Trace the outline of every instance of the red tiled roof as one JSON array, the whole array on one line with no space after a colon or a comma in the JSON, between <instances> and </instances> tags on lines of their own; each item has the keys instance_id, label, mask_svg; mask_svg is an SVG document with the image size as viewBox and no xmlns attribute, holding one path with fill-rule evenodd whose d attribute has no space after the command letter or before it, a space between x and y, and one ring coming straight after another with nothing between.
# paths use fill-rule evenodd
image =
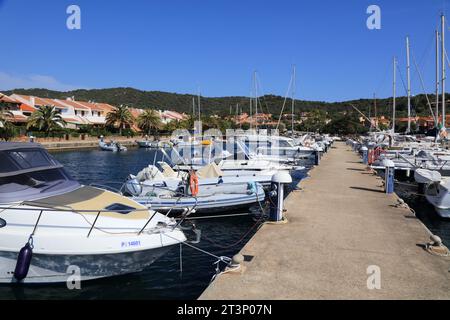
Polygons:
<instances>
[{"instance_id":1,"label":"red tiled roof","mask_svg":"<svg viewBox=\"0 0 450 320\"><path fill-rule=\"evenodd\" d=\"M21 103L16 100L7 96L7 95L0 93L0 101L8 103Z\"/></svg>"},{"instance_id":2,"label":"red tiled roof","mask_svg":"<svg viewBox=\"0 0 450 320\"><path fill-rule=\"evenodd\" d=\"M44 106L49 104L49 102L42 98L37 97L27 96L19 95L31 103L32 98L34 98L35 104L35 106Z\"/></svg>"},{"instance_id":3,"label":"red tiled roof","mask_svg":"<svg viewBox=\"0 0 450 320\"><path fill-rule=\"evenodd\" d=\"M24 116L25 115L13 114L13 117L8 117L9 120L15 123L23 123L27 122L28 117Z\"/></svg>"},{"instance_id":4,"label":"red tiled roof","mask_svg":"<svg viewBox=\"0 0 450 320\"><path fill-rule=\"evenodd\" d=\"M134 118L136 118L144 111L141 109L131 108L129 109L131 113Z\"/></svg>"},{"instance_id":5,"label":"red tiled roof","mask_svg":"<svg viewBox=\"0 0 450 320\"><path fill-rule=\"evenodd\" d=\"M163 118L169 118L179 120L183 120L184 118L185 117L181 114L177 112L173 111L164 111L162 115Z\"/></svg>"},{"instance_id":6,"label":"red tiled roof","mask_svg":"<svg viewBox=\"0 0 450 320\"><path fill-rule=\"evenodd\" d=\"M83 104L82 103L82 102L70 100L61 100L61 102L70 106L74 108L75 109L88 111L89 109L88 107Z\"/></svg>"},{"instance_id":7,"label":"red tiled roof","mask_svg":"<svg viewBox=\"0 0 450 320\"><path fill-rule=\"evenodd\" d=\"M33 112L37 110L37 109L33 107L26 104L24 104L22 103L19 107L19 109L23 112Z\"/></svg>"},{"instance_id":8,"label":"red tiled roof","mask_svg":"<svg viewBox=\"0 0 450 320\"><path fill-rule=\"evenodd\" d=\"M96 103L95 105L99 108L104 111L109 112L115 108L115 107L106 103Z\"/></svg>"}]
</instances>

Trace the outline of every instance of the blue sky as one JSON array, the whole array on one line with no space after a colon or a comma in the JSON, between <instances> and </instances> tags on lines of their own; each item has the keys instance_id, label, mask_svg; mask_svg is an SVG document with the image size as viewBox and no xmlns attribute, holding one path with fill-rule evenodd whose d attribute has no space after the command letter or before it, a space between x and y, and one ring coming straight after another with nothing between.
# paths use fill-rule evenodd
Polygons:
<instances>
[{"instance_id":1,"label":"blue sky","mask_svg":"<svg viewBox=\"0 0 450 320\"><path fill-rule=\"evenodd\" d=\"M342 0L305 1L301 0L127 0L43 0L37 1L15 0L0 0L0 38L2 42L0 53L0 90L22 87L43 87L62 90L77 88L100 88L128 86L146 90L156 90L184 93L196 93L198 89L206 96L250 95L252 71L257 70L264 93L284 95L287 89L292 65L297 65L297 99L333 101L372 97L374 92L380 97L391 96L391 63L393 55L398 56L402 76L406 77L405 62L405 36L410 35L412 52L424 78L426 90L431 93L434 89L434 30L438 25L440 11L449 12L450 0ZM66 9L71 3L81 7L82 30L67 30L66 25ZM381 7L381 30L368 30L366 26L366 9L371 3ZM415 68L412 64L412 93L423 93ZM400 95L405 93L400 80L397 89Z\"/></svg>"}]
</instances>

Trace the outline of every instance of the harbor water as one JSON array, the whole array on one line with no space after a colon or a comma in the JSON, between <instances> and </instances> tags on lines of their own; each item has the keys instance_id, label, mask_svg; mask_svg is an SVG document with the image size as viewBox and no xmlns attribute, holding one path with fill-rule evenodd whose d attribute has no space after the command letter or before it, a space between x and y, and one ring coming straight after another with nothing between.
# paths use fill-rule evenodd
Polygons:
<instances>
[{"instance_id":1,"label":"harbor water","mask_svg":"<svg viewBox=\"0 0 450 320\"><path fill-rule=\"evenodd\" d=\"M180 246L175 246L166 254L145 270L139 273L97 280L83 282L80 289L68 290L66 284L26 286L18 285L13 286L5 285L0 286L0 299L196 299L208 285L215 274L215 263L217 259L184 245L181 247L182 264L180 264ZM84 150L53 152L54 157L63 164L72 177L87 185L94 183L115 187L121 187L116 182L123 182L130 173L136 173L153 162L162 160L162 154L158 151L146 149L131 149L124 153L105 152L97 150ZM201 243L194 245L218 256L224 256L231 257L239 251L257 230L261 223L258 215L250 215L220 218L191 220L202 233ZM258 207L251 211L260 215L262 209ZM187 232L188 239L195 239L194 233ZM299 181L303 176L297 176L294 183ZM221 268L225 267L222 262Z\"/></svg>"},{"instance_id":2,"label":"harbor water","mask_svg":"<svg viewBox=\"0 0 450 320\"><path fill-rule=\"evenodd\" d=\"M426 198L422 195L417 193L417 186L409 182L402 182L404 181L395 184L396 192L399 197L403 199L414 211L418 219L434 234L439 236L447 247L450 247L450 219L443 218L438 215L431 204L427 202Z\"/></svg>"}]
</instances>

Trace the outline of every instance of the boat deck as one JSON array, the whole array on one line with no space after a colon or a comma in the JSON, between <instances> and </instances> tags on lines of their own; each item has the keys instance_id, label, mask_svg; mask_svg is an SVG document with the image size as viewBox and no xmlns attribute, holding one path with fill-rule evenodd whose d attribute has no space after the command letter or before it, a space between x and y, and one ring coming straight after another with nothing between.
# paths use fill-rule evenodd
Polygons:
<instances>
[{"instance_id":1,"label":"boat deck","mask_svg":"<svg viewBox=\"0 0 450 320\"><path fill-rule=\"evenodd\" d=\"M430 240L428 230L408 209L396 207L398 196L384 194L381 179L368 172L358 156L343 143L336 143L318 167L309 172L311 177L300 182L301 190L292 192L288 197L286 203L288 223L279 225L265 224L240 252L247 258L239 272L221 274L205 291L199 299L450 299L450 258L435 256L425 251L423 247ZM378 266L380 270L381 289L367 289L368 276L367 270L369 266Z\"/></svg>"}]
</instances>

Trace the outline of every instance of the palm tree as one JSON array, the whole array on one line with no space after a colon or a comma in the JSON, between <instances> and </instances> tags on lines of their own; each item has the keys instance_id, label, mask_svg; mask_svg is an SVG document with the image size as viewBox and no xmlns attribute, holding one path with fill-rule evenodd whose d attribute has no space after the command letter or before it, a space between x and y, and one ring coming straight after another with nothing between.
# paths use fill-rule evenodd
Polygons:
<instances>
[{"instance_id":1,"label":"palm tree","mask_svg":"<svg viewBox=\"0 0 450 320\"><path fill-rule=\"evenodd\" d=\"M6 127L9 123L8 117L9 118L13 117L13 115L10 111L6 110L0 110L0 128ZM1 104L0 106L1 108Z\"/></svg>"},{"instance_id":2,"label":"palm tree","mask_svg":"<svg viewBox=\"0 0 450 320\"><path fill-rule=\"evenodd\" d=\"M0 139L4 139L6 141L10 140L15 134L15 127L9 120L9 119L14 117L12 113L10 111L6 110L1 110L2 106L2 104L0 104Z\"/></svg>"},{"instance_id":3,"label":"palm tree","mask_svg":"<svg viewBox=\"0 0 450 320\"><path fill-rule=\"evenodd\" d=\"M118 106L120 107L115 107L115 109L108 113L106 117L106 125L109 126L115 126L117 123L119 126L119 134L122 135L122 129L123 129L128 125L132 125L134 121L134 119L128 107L123 105Z\"/></svg>"},{"instance_id":4,"label":"palm tree","mask_svg":"<svg viewBox=\"0 0 450 320\"><path fill-rule=\"evenodd\" d=\"M27 129L36 128L41 131L45 132L46 136L49 136L50 132L65 126L66 122L62 119L61 115L57 112L53 106L43 106L35 111L29 118L27 124Z\"/></svg>"},{"instance_id":5,"label":"palm tree","mask_svg":"<svg viewBox=\"0 0 450 320\"><path fill-rule=\"evenodd\" d=\"M149 109L138 115L137 122L138 127L146 133L149 134L153 131L154 131L160 128L162 123L159 115L155 110Z\"/></svg>"}]
</instances>

